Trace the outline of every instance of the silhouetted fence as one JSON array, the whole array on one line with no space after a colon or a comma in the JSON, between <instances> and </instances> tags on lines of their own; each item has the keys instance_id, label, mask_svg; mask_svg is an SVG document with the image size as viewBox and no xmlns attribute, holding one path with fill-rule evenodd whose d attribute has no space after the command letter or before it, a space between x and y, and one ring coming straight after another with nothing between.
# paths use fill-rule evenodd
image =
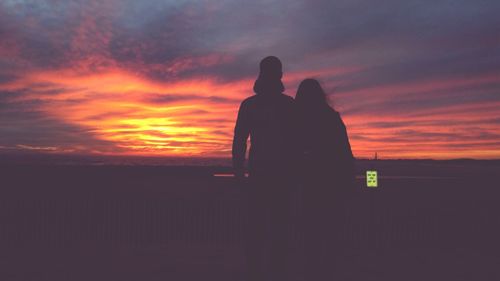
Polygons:
<instances>
[{"instance_id":1,"label":"silhouetted fence","mask_svg":"<svg viewBox=\"0 0 500 281\"><path fill-rule=\"evenodd\" d=\"M138 246L175 243L179 241L196 244L203 243L211 244L226 243L242 244L246 219L241 189L230 179L208 178L178 185L174 183L148 188L152 183L147 181L129 182L123 187L116 187L110 190L103 187L114 182L105 180L98 185L83 181L78 184L65 186L55 182L56 189L47 188L47 192L36 190L47 186L23 186L15 192L5 192L0 199L0 244L15 245L27 243L44 244L63 247L74 244L83 245L123 245ZM344 204L342 222L322 222L339 224L336 238L360 247L383 247L389 245L437 245L444 246L463 245L475 246L494 238L498 233L498 206L481 195L471 196L459 188L468 188L452 182L443 182L431 188L425 186L433 182L419 182L395 181L383 183L379 189L365 189L359 182L359 194ZM294 243L301 245L300 216L300 199L297 193L292 210L295 223L290 229ZM187 188L197 184L204 185L203 190ZM75 189L87 189L76 193Z\"/></svg>"}]
</instances>

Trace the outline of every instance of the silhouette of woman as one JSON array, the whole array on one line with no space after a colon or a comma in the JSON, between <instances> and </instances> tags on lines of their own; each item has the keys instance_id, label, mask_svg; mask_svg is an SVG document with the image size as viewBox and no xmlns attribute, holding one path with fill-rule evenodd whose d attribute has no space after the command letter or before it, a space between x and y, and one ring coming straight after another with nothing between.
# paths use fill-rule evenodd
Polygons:
<instances>
[{"instance_id":1,"label":"silhouette of woman","mask_svg":"<svg viewBox=\"0 0 500 281\"><path fill-rule=\"evenodd\" d=\"M342 202L353 188L354 176L354 161L345 126L339 114L328 104L326 95L319 82L313 79L305 79L299 86L295 100L297 105L300 136L299 140L302 153L300 169L303 181L302 186L302 192L304 207L304 217L306 270L309 280L331 280L327 277L331 266L331 254L335 252L334 242L341 222Z\"/></svg>"}]
</instances>

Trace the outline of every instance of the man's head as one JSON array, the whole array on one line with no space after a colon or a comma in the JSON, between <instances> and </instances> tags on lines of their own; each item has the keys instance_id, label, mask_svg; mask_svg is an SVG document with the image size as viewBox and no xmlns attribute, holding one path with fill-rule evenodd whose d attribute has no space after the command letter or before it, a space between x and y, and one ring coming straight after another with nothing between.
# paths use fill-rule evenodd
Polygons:
<instances>
[{"instance_id":1,"label":"man's head","mask_svg":"<svg viewBox=\"0 0 500 281\"><path fill-rule=\"evenodd\" d=\"M267 79L281 79L282 77L282 64L280 60L276 57L274 56L268 56L261 60L259 67L260 67L259 76L260 77Z\"/></svg>"}]
</instances>

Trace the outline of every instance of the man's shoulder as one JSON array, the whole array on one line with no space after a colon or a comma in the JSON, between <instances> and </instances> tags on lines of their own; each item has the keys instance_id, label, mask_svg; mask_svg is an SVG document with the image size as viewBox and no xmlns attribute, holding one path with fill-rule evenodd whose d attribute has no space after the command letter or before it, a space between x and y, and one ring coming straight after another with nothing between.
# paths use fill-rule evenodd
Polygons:
<instances>
[{"instance_id":1,"label":"man's shoulder","mask_svg":"<svg viewBox=\"0 0 500 281\"><path fill-rule=\"evenodd\" d=\"M257 96L256 95L252 95L254 96L251 96L245 99L241 102L241 106L247 106L255 102Z\"/></svg>"},{"instance_id":2,"label":"man's shoulder","mask_svg":"<svg viewBox=\"0 0 500 281\"><path fill-rule=\"evenodd\" d=\"M294 110L296 107L295 100L291 97L285 94L281 94L279 97L279 103L284 107L289 108L292 110Z\"/></svg>"},{"instance_id":3,"label":"man's shoulder","mask_svg":"<svg viewBox=\"0 0 500 281\"><path fill-rule=\"evenodd\" d=\"M284 102L293 103L295 102L294 98L292 98L292 97L285 94L281 94L280 96L283 101L284 99Z\"/></svg>"},{"instance_id":4,"label":"man's shoulder","mask_svg":"<svg viewBox=\"0 0 500 281\"><path fill-rule=\"evenodd\" d=\"M259 106L259 104L271 103L275 103L277 102L280 104L285 104L294 105L295 101L292 97L289 96L284 94L280 94L280 95L271 98L269 97L260 96L256 95L251 96L245 99L241 102L241 107L246 107Z\"/></svg>"}]
</instances>

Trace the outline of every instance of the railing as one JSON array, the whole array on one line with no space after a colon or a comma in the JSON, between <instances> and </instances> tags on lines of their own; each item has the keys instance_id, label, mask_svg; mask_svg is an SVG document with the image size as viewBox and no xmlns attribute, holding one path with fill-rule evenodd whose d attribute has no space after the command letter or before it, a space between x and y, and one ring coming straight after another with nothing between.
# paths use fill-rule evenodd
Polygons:
<instances>
[{"instance_id":1,"label":"railing","mask_svg":"<svg viewBox=\"0 0 500 281\"><path fill-rule=\"evenodd\" d=\"M43 186L28 186L22 183L19 191L12 181L8 187L4 186L0 202L0 242L4 245L14 245L26 243L36 243L62 247L73 244L118 245L140 246L180 242L187 243L226 244L242 244L245 233L245 214L242 192L232 179L205 178L201 180L192 180L180 187L175 184L150 188L148 181L129 182L123 189L108 179L97 185L91 185L96 181L81 182L76 186L59 182L45 192L40 190ZM498 222L491 205L479 205L478 201L469 202L465 199L440 201L448 195L439 195L443 190L425 190L419 193L421 197L408 197L396 189L397 183L376 190L363 190L342 209L342 223L338 224L337 239L362 245L381 246L390 244L439 243L443 245L469 239L478 235L473 229L481 229L482 237L491 238L499 232L494 227ZM295 222L289 229L294 242L301 244L301 205L300 194L295 194L291 210ZM72 192L79 188L87 191ZM193 187L202 184L207 188ZM359 188L362 189L363 182L359 181ZM439 196L435 199L428 195ZM6 192L6 188L14 191Z\"/></svg>"}]
</instances>

